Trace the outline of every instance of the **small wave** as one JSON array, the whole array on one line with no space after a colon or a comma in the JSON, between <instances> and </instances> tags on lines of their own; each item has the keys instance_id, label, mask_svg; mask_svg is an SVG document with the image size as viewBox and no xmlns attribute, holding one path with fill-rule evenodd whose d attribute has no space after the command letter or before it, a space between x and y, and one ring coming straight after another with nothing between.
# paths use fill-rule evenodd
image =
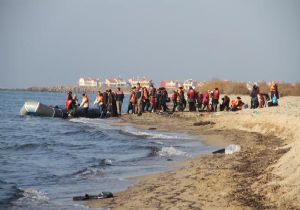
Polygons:
<instances>
[{"instance_id":1,"label":"small wave","mask_svg":"<svg viewBox=\"0 0 300 210\"><path fill-rule=\"evenodd\" d=\"M119 122L121 120L119 119L98 119L82 118L73 118L69 120L70 122L86 124L91 126L95 126L100 127L98 126L108 129L112 129L112 127L109 123Z\"/></svg>"},{"instance_id":2,"label":"small wave","mask_svg":"<svg viewBox=\"0 0 300 210\"><path fill-rule=\"evenodd\" d=\"M19 206L28 206L44 204L49 202L49 198L46 195L46 193L40 191L35 189L28 188L23 190L22 195L20 198L13 202L14 205Z\"/></svg>"},{"instance_id":3,"label":"small wave","mask_svg":"<svg viewBox=\"0 0 300 210\"><path fill-rule=\"evenodd\" d=\"M107 166L111 166L113 164L114 160L103 158L102 159L96 158L92 157L94 158L92 158L87 162L93 164L91 167Z\"/></svg>"},{"instance_id":4,"label":"small wave","mask_svg":"<svg viewBox=\"0 0 300 210\"><path fill-rule=\"evenodd\" d=\"M32 150L40 148L47 148L52 145L48 143L28 143L24 144L16 144L2 148L0 149L11 150Z\"/></svg>"},{"instance_id":5,"label":"small wave","mask_svg":"<svg viewBox=\"0 0 300 210\"><path fill-rule=\"evenodd\" d=\"M183 156L190 157L190 155L185 152L181 151L177 149L172 146L170 147L162 147L162 149L156 153L158 154L158 155L163 157L178 156Z\"/></svg>"},{"instance_id":6,"label":"small wave","mask_svg":"<svg viewBox=\"0 0 300 210\"><path fill-rule=\"evenodd\" d=\"M125 135L136 136L141 138L156 139L182 139L183 137L176 135L165 133L152 132L142 131L126 129L124 130L119 131L119 133Z\"/></svg>"},{"instance_id":7,"label":"small wave","mask_svg":"<svg viewBox=\"0 0 300 210\"><path fill-rule=\"evenodd\" d=\"M86 178L94 176L100 176L98 175L103 176L104 174L104 173L103 169L96 168L92 167L89 167L82 169L72 174L74 176Z\"/></svg>"}]
</instances>

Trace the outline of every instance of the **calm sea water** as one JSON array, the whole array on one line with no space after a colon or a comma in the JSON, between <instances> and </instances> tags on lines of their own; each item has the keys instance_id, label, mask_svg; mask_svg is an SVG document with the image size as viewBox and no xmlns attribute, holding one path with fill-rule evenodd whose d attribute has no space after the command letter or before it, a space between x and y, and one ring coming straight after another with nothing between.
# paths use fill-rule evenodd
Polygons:
<instances>
[{"instance_id":1,"label":"calm sea water","mask_svg":"<svg viewBox=\"0 0 300 210\"><path fill-rule=\"evenodd\" d=\"M82 202L73 202L72 197L77 195L92 194L97 194L102 191L109 191L116 192L124 190L135 182L130 177L155 173L170 170L167 164L186 159L201 153L210 152L214 149L203 145L198 141L186 135L145 130L138 130L130 126L115 126L111 124L121 119L89 119L81 118L69 120L41 117L20 116L19 111L26 100L35 100L50 105L64 105L66 95L62 93L42 93L20 92L0 91L0 190L0 209L85 209ZM127 108L125 101L124 110Z\"/></svg>"}]
</instances>

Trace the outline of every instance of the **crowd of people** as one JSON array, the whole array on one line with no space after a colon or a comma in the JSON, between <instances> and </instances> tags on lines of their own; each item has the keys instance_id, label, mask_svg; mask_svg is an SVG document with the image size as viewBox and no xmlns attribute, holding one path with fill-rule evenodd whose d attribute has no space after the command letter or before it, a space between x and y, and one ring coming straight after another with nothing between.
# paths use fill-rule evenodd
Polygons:
<instances>
[{"instance_id":1,"label":"crowd of people","mask_svg":"<svg viewBox=\"0 0 300 210\"><path fill-rule=\"evenodd\" d=\"M102 119L108 116L112 116L115 117L121 115L122 105L124 98L124 94L119 87L115 92L110 89L103 92L99 91L98 92L96 96L95 100L93 104L99 109L99 115ZM76 95L73 95L71 91L70 91L67 96L66 105L66 109L68 113L69 116L75 116L78 107L81 107L86 115L88 114L89 106L89 100L90 102L88 95L85 93L82 94L82 101L79 105Z\"/></svg>"},{"instance_id":2,"label":"crowd of people","mask_svg":"<svg viewBox=\"0 0 300 210\"><path fill-rule=\"evenodd\" d=\"M131 88L127 110L127 114L136 114L139 116L146 112L173 112L177 111L182 112L188 107L188 111L193 112L197 111L202 112L232 111L237 111L248 107L239 96L235 98L231 99L228 95L224 95L221 99L221 103L219 105L220 99L220 92L217 87L211 91L209 90L203 93L191 87L187 91L182 87L180 87L172 93L170 98L165 87L155 88L152 84L149 88L145 87L141 87L140 83L137 83L137 86ZM108 116L120 116L122 111L122 106L124 98L124 92L118 87L115 92L110 89L103 92L99 91L93 104L99 108L99 115L102 119ZM272 83L270 90L270 95L268 94L261 93L258 85L254 85L250 94L251 100L251 109L262 108L268 106L277 106L279 97L278 87L277 83ZM79 105L76 95L72 95L72 92L69 92L67 97L66 106L69 115L72 116L76 113L77 107L81 107L87 115L89 108L89 97L84 92L82 95L82 101ZM168 107L168 102L172 102L172 107Z\"/></svg>"}]
</instances>

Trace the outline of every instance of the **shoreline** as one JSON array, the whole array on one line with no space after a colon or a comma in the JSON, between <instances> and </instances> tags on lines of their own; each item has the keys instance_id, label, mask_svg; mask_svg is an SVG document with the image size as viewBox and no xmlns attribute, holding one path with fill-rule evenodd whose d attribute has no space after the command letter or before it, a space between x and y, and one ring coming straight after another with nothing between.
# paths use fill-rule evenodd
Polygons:
<instances>
[{"instance_id":1,"label":"shoreline","mask_svg":"<svg viewBox=\"0 0 300 210\"><path fill-rule=\"evenodd\" d=\"M289 186L286 179L298 177L296 173L293 177L285 176L285 171L281 170L285 160L290 160L290 156L296 146L290 143L295 142L299 125L297 121L299 111L292 117L283 110L287 107L283 107L253 110L244 110L240 112L228 112L216 113L176 113L172 115L166 114L143 114L142 118L134 115L123 115L124 122L146 130L153 126L160 131L173 131L187 133L201 139L203 143L213 146L226 146L232 143L239 144L242 148L241 152L230 155L219 154L215 155L209 154L196 157L183 163L175 171L142 177L138 178L138 183L123 192L117 193L115 198L102 200L87 201L86 205L93 208L106 207L114 209L165 209L169 208L182 209L207 209L211 208L224 209L266 208L270 209L291 208L299 208L297 201L299 187ZM196 126L192 123L205 121L213 123L202 126ZM290 96L286 101L286 105L291 105L289 101L295 98ZM300 100L297 96L294 105L300 105ZM298 126L293 130L289 129L291 124ZM284 170L294 170L285 165ZM282 118L281 121L274 121L275 118Z\"/></svg>"}]
</instances>

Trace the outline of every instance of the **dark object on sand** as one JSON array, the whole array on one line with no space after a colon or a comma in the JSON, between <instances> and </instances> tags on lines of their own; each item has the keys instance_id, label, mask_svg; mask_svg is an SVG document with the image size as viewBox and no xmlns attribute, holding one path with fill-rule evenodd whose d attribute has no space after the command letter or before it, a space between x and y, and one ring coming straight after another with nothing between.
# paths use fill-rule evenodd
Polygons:
<instances>
[{"instance_id":1,"label":"dark object on sand","mask_svg":"<svg viewBox=\"0 0 300 210\"><path fill-rule=\"evenodd\" d=\"M150 127L150 128L147 129L149 130L154 130L158 129L154 127Z\"/></svg>"},{"instance_id":2,"label":"dark object on sand","mask_svg":"<svg viewBox=\"0 0 300 210\"><path fill-rule=\"evenodd\" d=\"M81 201L93 199L100 199L111 198L115 196L110 192L102 192L97 195L92 195L86 194L83 196L74 196L73 199L75 201Z\"/></svg>"},{"instance_id":3,"label":"dark object on sand","mask_svg":"<svg viewBox=\"0 0 300 210\"><path fill-rule=\"evenodd\" d=\"M215 154L219 154L218 153L224 154L225 152L225 148L221 148L223 149L220 149L211 153Z\"/></svg>"},{"instance_id":4,"label":"dark object on sand","mask_svg":"<svg viewBox=\"0 0 300 210\"><path fill-rule=\"evenodd\" d=\"M210 124L211 125L215 124L215 122L209 121L199 121L201 122L196 122L192 125L196 126L200 126L209 125Z\"/></svg>"},{"instance_id":5,"label":"dark object on sand","mask_svg":"<svg viewBox=\"0 0 300 210\"><path fill-rule=\"evenodd\" d=\"M39 102L33 101L27 101L23 106L20 111L20 114L23 115L41 116L48 117L54 117L67 118L68 116L67 110L65 109L58 108L57 106L53 107L48 106ZM75 112L74 117L79 117L96 118L100 117L99 109L89 109L87 114L85 113L83 109L80 108Z\"/></svg>"}]
</instances>

